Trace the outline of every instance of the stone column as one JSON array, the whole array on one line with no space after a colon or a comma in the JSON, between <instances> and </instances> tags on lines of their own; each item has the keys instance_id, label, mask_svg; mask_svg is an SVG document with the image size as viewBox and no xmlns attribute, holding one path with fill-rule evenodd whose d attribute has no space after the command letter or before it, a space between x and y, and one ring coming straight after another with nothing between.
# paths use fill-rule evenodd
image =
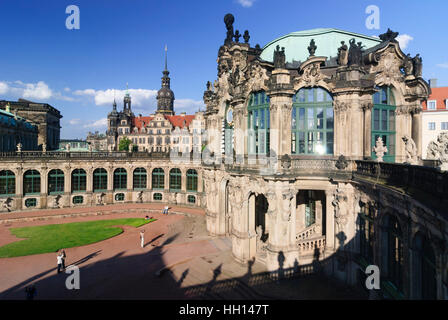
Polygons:
<instances>
[{"instance_id":1,"label":"stone column","mask_svg":"<svg viewBox=\"0 0 448 320\"><path fill-rule=\"evenodd\" d=\"M372 124L372 111L373 105L371 102L367 102L362 105L363 109L363 154L364 158L368 158L371 157L372 151L371 141L372 137L371 138Z\"/></svg>"},{"instance_id":2,"label":"stone column","mask_svg":"<svg viewBox=\"0 0 448 320\"><path fill-rule=\"evenodd\" d=\"M247 137L248 139L247 130L247 110L243 99L239 99L232 102L233 111L234 135L234 145L235 153L238 157L247 154ZM228 115L224 115L225 118Z\"/></svg>"},{"instance_id":3,"label":"stone column","mask_svg":"<svg viewBox=\"0 0 448 320\"><path fill-rule=\"evenodd\" d=\"M330 251L330 252L335 250L335 229L334 212L334 208L332 204L333 198L333 190L325 190L326 202L326 228L325 226L326 233L326 251Z\"/></svg>"},{"instance_id":4,"label":"stone column","mask_svg":"<svg viewBox=\"0 0 448 320\"><path fill-rule=\"evenodd\" d=\"M417 155L422 158L422 141L421 137L422 127L422 108L419 104L414 108L414 112L412 114L412 136L411 136L415 143L417 148Z\"/></svg>"},{"instance_id":5,"label":"stone column","mask_svg":"<svg viewBox=\"0 0 448 320\"><path fill-rule=\"evenodd\" d=\"M181 191L185 193L186 193L186 181L187 177L186 174L187 170L185 169L181 169Z\"/></svg>"},{"instance_id":6,"label":"stone column","mask_svg":"<svg viewBox=\"0 0 448 320\"><path fill-rule=\"evenodd\" d=\"M93 192L93 174L94 168L90 167L86 169L85 168L86 174L86 193L88 193L88 194Z\"/></svg>"},{"instance_id":7,"label":"stone column","mask_svg":"<svg viewBox=\"0 0 448 320\"><path fill-rule=\"evenodd\" d=\"M145 189L152 189L152 172L153 168L149 167L146 168L147 172L147 188Z\"/></svg>"},{"instance_id":8,"label":"stone column","mask_svg":"<svg viewBox=\"0 0 448 320\"><path fill-rule=\"evenodd\" d=\"M170 169L172 168L165 167L167 168L163 168L164 172L164 189L167 194L169 191L169 181Z\"/></svg>"},{"instance_id":9,"label":"stone column","mask_svg":"<svg viewBox=\"0 0 448 320\"><path fill-rule=\"evenodd\" d=\"M40 204L40 208L42 209L47 207L48 183L48 168L46 167L42 167L40 171L41 179L41 187Z\"/></svg>"},{"instance_id":10,"label":"stone column","mask_svg":"<svg viewBox=\"0 0 448 320\"><path fill-rule=\"evenodd\" d=\"M18 210L22 209L23 197L23 171L22 167L18 167L16 173L15 172L16 178L15 176L16 180L15 192L17 200L16 199L15 206L16 210Z\"/></svg>"},{"instance_id":11,"label":"stone column","mask_svg":"<svg viewBox=\"0 0 448 320\"><path fill-rule=\"evenodd\" d=\"M268 93L270 100L270 149L274 151L277 156L280 157L285 154L291 155L291 130L292 108L292 96L294 95L294 91L290 82L290 75L288 70L284 69L276 69L272 72L272 76L275 80L275 84Z\"/></svg>"}]
</instances>

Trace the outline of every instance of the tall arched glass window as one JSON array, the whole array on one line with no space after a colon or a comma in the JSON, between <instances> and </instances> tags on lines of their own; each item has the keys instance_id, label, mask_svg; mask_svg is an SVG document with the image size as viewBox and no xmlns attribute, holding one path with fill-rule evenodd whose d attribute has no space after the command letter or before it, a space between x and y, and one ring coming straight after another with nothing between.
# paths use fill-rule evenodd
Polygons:
<instances>
[{"instance_id":1,"label":"tall arched glass window","mask_svg":"<svg viewBox=\"0 0 448 320\"><path fill-rule=\"evenodd\" d=\"M404 255L403 248L402 231L397 218L391 215L387 215L384 219L383 240L382 250L383 258L383 268L386 268L387 272L387 278L391 284L395 287L399 294L403 294L403 271L404 273L403 258Z\"/></svg>"},{"instance_id":2,"label":"tall arched glass window","mask_svg":"<svg viewBox=\"0 0 448 320\"><path fill-rule=\"evenodd\" d=\"M305 193L304 197L305 207L305 227L307 228L314 224L316 221L316 203L314 195L314 192L311 190L306 190Z\"/></svg>"},{"instance_id":3,"label":"tall arched glass window","mask_svg":"<svg viewBox=\"0 0 448 320\"><path fill-rule=\"evenodd\" d=\"M146 169L142 168L137 168L134 170L133 177L133 189L138 190L146 189L147 187L147 173Z\"/></svg>"},{"instance_id":4,"label":"tall arched glass window","mask_svg":"<svg viewBox=\"0 0 448 320\"><path fill-rule=\"evenodd\" d=\"M0 171L0 196L10 196L15 195L15 176L13 172L9 170L4 170Z\"/></svg>"},{"instance_id":5,"label":"tall arched glass window","mask_svg":"<svg viewBox=\"0 0 448 320\"><path fill-rule=\"evenodd\" d=\"M115 191L116 190L126 190L127 188L127 173L125 169L123 168L119 168L114 171L113 186Z\"/></svg>"},{"instance_id":6,"label":"tall arched glass window","mask_svg":"<svg viewBox=\"0 0 448 320\"><path fill-rule=\"evenodd\" d=\"M24 189L24 195L33 195L40 194L40 184L41 180L40 173L36 170L29 170L25 172L24 177L23 187Z\"/></svg>"},{"instance_id":7,"label":"tall arched glass window","mask_svg":"<svg viewBox=\"0 0 448 320\"><path fill-rule=\"evenodd\" d=\"M102 168L99 168L93 171L93 192L98 192L107 191L107 173L106 169Z\"/></svg>"},{"instance_id":8,"label":"tall arched glass window","mask_svg":"<svg viewBox=\"0 0 448 320\"><path fill-rule=\"evenodd\" d=\"M181 170L177 168L174 168L170 170L169 182L170 184L170 191L180 191L181 189Z\"/></svg>"},{"instance_id":9,"label":"tall arched glass window","mask_svg":"<svg viewBox=\"0 0 448 320\"><path fill-rule=\"evenodd\" d=\"M292 120L291 124L292 128L291 154L333 155L334 130L334 121L333 100L330 94L324 88L301 88L293 97Z\"/></svg>"},{"instance_id":10,"label":"tall arched glass window","mask_svg":"<svg viewBox=\"0 0 448 320\"><path fill-rule=\"evenodd\" d=\"M223 132L224 138L224 153L229 156L233 156L234 145L233 132L234 134L233 128L234 130L233 115L233 108L227 103L224 119L224 134Z\"/></svg>"},{"instance_id":11,"label":"tall arched glass window","mask_svg":"<svg viewBox=\"0 0 448 320\"><path fill-rule=\"evenodd\" d=\"M383 158L385 162L395 162L395 112L396 108L394 95L390 87L383 86L376 89L378 90L373 96L372 122L371 139L371 145L372 149L376 145L376 141L381 137L384 145L388 149ZM376 160L376 154L372 150L372 158Z\"/></svg>"},{"instance_id":12,"label":"tall arched glass window","mask_svg":"<svg viewBox=\"0 0 448 320\"><path fill-rule=\"evenodd\" d=\"M187 191L192 192L197 192L198 188L198 176L197 171L193 169L189 169L187 172Z\"/></svg>"},{"instance_id":13,"label":"tall arched glass window","mask_svg":"<svg viewBox=\"0 0 448 320\"><path fill-rule=\"evenodd\" d=\"M85 192L86 190L86 174L85 170L81 169L74 169L72 173L72 192Z\"/></svg>"},{"instance_id":14,"label":"tall arched glass window","mask_svg":"<svg viewBox=\"0 0 448 320\"><path fill-rule=\"evenodd\" d=\"M270 147L269 135L270 121L270 108L269 110L270 103L269 98L264 91L259 91L251 94L249 98L248 109L248 154L268 154Z\"/></svg>"},{"instance_id":15,"label":"tall arched glass window","mask_svg":"<svg viewBox=\"0 0 448 320\"><path fill-rule=\"evenodd\" d=\"M152 172L152 189L164 189L164 170L161 168L155 168Z\"/></svg>"},{"instance_id":16,"label":"tall arched glass window","mask_svg":"<svg viewBox=\"0 0 448 320\"><path fill-rule=\"evenodd\" d=\"M62 170L58 169L54 169L49 172L48 177L48 192L50 195L53 194L60 194L64 192L64 173Z\"/></svg>"},{"instance_id":17,"label":"tall arched glass window","mask_svg":"<svg viewBox=\"0 0 448 320\"><path fill-rule=\"evenodd\" d=\"M433 300L437 299L436 263L435 254L428 239L419 233L415 236L414 240L413 279L414 287L416 298Z\"/></svg>"}]
</instances>

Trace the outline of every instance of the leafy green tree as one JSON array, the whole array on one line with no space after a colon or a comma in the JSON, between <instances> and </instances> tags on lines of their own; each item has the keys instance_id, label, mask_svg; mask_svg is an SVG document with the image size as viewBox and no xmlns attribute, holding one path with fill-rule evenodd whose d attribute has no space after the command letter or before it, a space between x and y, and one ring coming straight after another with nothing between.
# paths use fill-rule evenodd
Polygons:
<instances>
[{"instance_id":1,"label":"leafy green tree","mask_svg":"<svg viewBox=\"0 0 448 320\"><path fill-rule=\"evenodd\" d=\"M119 143L119 151L128 151L129 149L129 145L133 142L126 136L122 138Z\"/></svg>"}]
</instances>

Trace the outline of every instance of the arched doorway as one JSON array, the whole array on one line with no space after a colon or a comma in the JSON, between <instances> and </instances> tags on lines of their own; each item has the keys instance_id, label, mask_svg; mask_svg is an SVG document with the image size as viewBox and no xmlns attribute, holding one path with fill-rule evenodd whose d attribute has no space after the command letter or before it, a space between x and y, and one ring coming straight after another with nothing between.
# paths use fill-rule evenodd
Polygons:
<instances>
[{"instance_id":1,"label":"arched doorway","mask_svg":"<svg viewBox=\"0 0 448 320\"><path fill-rule=\"evenodd\" d=\"M257 239L260 238L260 240L264 243L266 243L269 235L266 222L266 215L269 206L267 198L262 194L260 194L255 197L255 226L257 234ZM261 232L261 234L259 234L259 229Z\"/></svg>"}]
</instances>

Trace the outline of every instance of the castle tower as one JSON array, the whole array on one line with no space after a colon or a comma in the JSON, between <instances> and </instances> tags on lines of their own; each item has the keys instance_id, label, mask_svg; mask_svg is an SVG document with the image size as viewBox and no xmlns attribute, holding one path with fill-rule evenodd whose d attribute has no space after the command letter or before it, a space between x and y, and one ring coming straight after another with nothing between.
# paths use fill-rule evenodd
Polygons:
<instances>
[{"instance_id":1,"label":"castle tower","mask_svg":"<svg viewBox=\"0 0 448 320\"><path fill-rule=\"evenodd\" d=\"M157 98L158 101L157 106L157 112L169 115L174 115L174 99L175 99L173 91L170 88L170 81L169 72L167 68L167 48L165 45L165 68L163 72L162 83L162 88L158 91Z\"/></svg>"}]
</instances>

